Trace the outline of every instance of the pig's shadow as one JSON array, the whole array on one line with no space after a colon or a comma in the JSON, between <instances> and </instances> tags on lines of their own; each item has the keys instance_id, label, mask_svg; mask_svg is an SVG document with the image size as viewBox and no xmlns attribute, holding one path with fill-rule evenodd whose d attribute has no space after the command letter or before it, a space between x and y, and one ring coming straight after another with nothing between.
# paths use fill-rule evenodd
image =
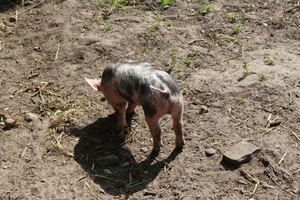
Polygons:
<instances>
[{"instance_id":1,"label":"pig's shadow","mask_svg":"<svg viewBox=\"0 0 300 200\"><path fill-rule=\"evenodd\" d=\"M79 137L79 141L74 148L74 158L89 175L92 180L101 187L100 191L103 190L108 194L115 195L125 194L127 197L131 194L144 189L146 186L154 180L163 168L164 163L168 163L175 159L180 152L179 150L174 150L166 159L159 161L149 156L140 162L136 162L129 149L121 145L124 142L118 134L110 133L117 121L116 117L114 114L104 118L100 118L95 122L81 129L72 130L72 135ZM111 161L110 159L96 163L98 159L109 155L113 155L117 156L119 160L119 164L104 167L102 166Z\"/></svg>"}]
</instances>

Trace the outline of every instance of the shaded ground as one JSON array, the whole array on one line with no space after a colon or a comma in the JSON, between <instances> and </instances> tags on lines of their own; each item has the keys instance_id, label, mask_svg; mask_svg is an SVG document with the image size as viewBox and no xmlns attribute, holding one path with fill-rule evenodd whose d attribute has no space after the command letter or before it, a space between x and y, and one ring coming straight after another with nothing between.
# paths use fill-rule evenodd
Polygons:
<instances>
[{"instance_id":1,"label":"shaded ground","mask_svg":"<svg viewBox=\"0 0 300 200\"><path fill-rule=\"evenodd\" d=\"M165 7L156 1L123 1L127 4L118 8L109 1L43 0L24 1L24 6L21 1L1 1L0 6L0 56L1 60L0 71L0 115L17 121L13 128L0 130L0 179L0 198L5 199L235 199L298 199L300 195L300 155L299 151L300 123L300 97L299 60L300 56L299 1L235 1L217 0L210 3L202 1L175 1L172 5ZM185 101L184 124L186 147L182 153L173 152L174 136L168 115L161 120L164 146L156 160L148 159L152 144L141 108L133 118L131 135L124 139L112 131L117 121L112 110L101 94L93 92L84 82L83 77L98 78L107 64L116 62L121 59L131 59L145 61L170 73L183 92ZM246 140L262 149L249 163L234 168L222 163L222 153L241 140ZM117 155L121 164L108 167L100 167L96 160L106 155ZM39 119L27 123L23 117L27 112L37 114ZM199 11L199 7L213 5L213 11L202 15ZM204 150L211 147L218 151L214 156L206 157ZM267 120L281 120L281 125L270 128ZM256 181L242 174L241 169L249 173ZM232 29L239 24L241 28L234 35Z\"/></svg>"}]
</instances>

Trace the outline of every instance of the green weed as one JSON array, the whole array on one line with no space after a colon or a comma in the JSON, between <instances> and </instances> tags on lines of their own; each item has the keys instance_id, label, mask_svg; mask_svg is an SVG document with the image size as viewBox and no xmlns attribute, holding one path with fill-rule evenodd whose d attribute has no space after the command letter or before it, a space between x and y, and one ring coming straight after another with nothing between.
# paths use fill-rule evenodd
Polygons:
<instances>
[{"instance_id":1,"label":"green weed","mask_svg":"<svg viewBox=\"0 0 300 200\"><path fill-rule=\"evenodd\" d=\"M176 66L171 69L178 73L183 71L183 68L180 66Z\"/></svg>"},{"instance_id":2,"label":"green weed","mask_svg":"<svg viewBox=\"0 0 300 200\"><path fill-rule=\"evenodd\" d=\"M249 76L249 63L245 61L244 60L242 67L244 71L243 70L243 75L245 78L248 74Z\"/></svg>"},{"instance_id":3,"label":"green weed","mask_svg":"<svg viewBox=\"0 0 300 200\"><path fill-rule=\"evenodd\" d=\"M189 66L193 63L192 62L191 58L187 57L186 58L184 61L185 64Z\"/></svg>"},{"instance_id":4,"label":"green weed","mask_svg":"<svg viewBox=\"0 0 300 200\"><path fill-rule=\"evenodd\" d=\"M226 17L228 18L231 23L237 22L235 21L238 19L238 15L236 14L230 13L226 13Z\"/></svg>"},{"instance_id":5,"label":"green weed","mask_svg":"<svg viewBox=\"0 0 300 200\"><path fill-rule=\"evenodd\" d=\"M212 3L208 0L204 0L204 5L200 6L199 11L201 14L205 14L213 11L213 5L210 4Z\"/></svg>"},{"instance_id":6,"label":"green weed","mask_svg":"<svg viewBox=\"0 0 300 200\"><path fill-rule=\"evenodd\" d=\"M264 74L260 74L259 77L259 81L262 82L266 81L266 78Z\"/></svg>"},{"instance_id":7,"label":"green weed","mask_svg":"<svg viewBox=\"0 0 300 200\"><path fill-rule=\"evenodd\" d=\"M265 60L264 58L264 63L267 65L274 65L274 60L270 59L271 58L266 58Z\"/></svg>"},{"instance_id":8,"label":"green weed","mask_svg":"<svg viewBox=\"0 0 300 200\"><path fill-rule=\"evenodd\" d=\"M110 24L105 24L104 28L102 29L105 31L110 31L112 29L112 25Z\"/></svg>"},{"instance_id":9,"label":"green weed","mask_svg":"<svg viewBox=\"0 0 300 200\"><path fill-rule=\"evenodd\" d=\"M113 10L116 9L124 7L123 6L123 4L118 1L120 0L111 0L110 4Z\"/></svg>"},{"instance_id":10,"label":"green weed","mask_svg":"<svg viewBox=\"0 0 300 200\"><path fill-rule=\"evenodd\" d=\"M157 2L162 4L164 6L169 6L173 4L173 0L157 0Z\"/></svg>"},{"instance_id":11,"label":"green weed","mask_svg":"<svg viewBox=\"0 0 300 200\"><path fill-rule=\"evenodd\" d=\"M163 20L161 16L160 15L156 15L156 21L159 25L162 20Z\"/></svg>"},{"instance_id":12,"label":"green weed","mask_svg":"<svg viewBox=\"0 0 300 200\"><path fill-rule=\"evenodd\" d=\"M170 58L171 58L173 65L176 61L177 57L176 53L174 49L172 49L170 53Z\"/></svg>"},{"instance_id":13,"label":"green weed","mask_svg":"<svg viewBox=\"0 0 300 200\"><path fill-rule=\"evenodd\" d=\"M103 7L105 3L104 0L101 0L97 2L97 6L102 7Z\"/></svg>"},{"instance_id":14,"label":"green weed","mask_svg":"<svg viewBox=\"0 0 300 200\"><path fill-rule=\"evenodd\" d=\"M241 105L245 104L246 101L243 99L238 99L237 102L238 105Z\"/></svg>"},{"instance_id":15,"label":"green weed","mask_svg":"<svg viewBox=\"0 0 300 200\"><path fill-rule=\"evenodd\" d=\"M155 26L151 26L150 29L151 32L154 32L158 30L158 26L154 25Z\"/></svg>"},{"instance_id":16,"label":"green weed","mask_svg":"<svg viewBox=\"0 0 300 200\"><path fill-rule=\"evenodd\" d=\"M142 51L145 52L148 50L148 46L146 45L142 47Z\"/></svg>"},{"instance_id":17,"label":"green weed","mask_svg":"<svg viewBox=\"0 0 300 200\"><path fill-rule=\"evenodd\" d=\"M242 24L237 24L232 30L233 35L234 34L236 34L240 33L242 26Z\"/></svg>"},{"instance_id":18,"label":"green weed","mask_svg":"<svg viewBox=\"0 0 300 200\"><path fill-rule=\"evenodd\" d=\"M167 22L165 22L165 26L173 26L173 22L169 21Z\"/></svg>"}]
</instances>

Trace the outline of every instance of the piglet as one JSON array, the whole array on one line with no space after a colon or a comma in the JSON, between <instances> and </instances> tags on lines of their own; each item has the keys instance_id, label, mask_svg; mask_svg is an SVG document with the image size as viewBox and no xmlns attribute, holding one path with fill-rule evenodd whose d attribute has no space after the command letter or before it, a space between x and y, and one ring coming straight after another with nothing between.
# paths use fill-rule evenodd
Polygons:
<instances>
[{"instance_id":1,"label":"piglet","mask_svg":"<svg viewBox=\"0 0 300 200\"><path fill-rule=\"evenodd\" d=\"M113 64L105 68L102 75L102 79L89 79L85 78L86 82L96 91L102 91L107 101L115 109L118 120L118 130L121 131L127 127L126 114L129 115L135 112L136 105L142 106L145 115L145 119L147 123L153 138L153 145L152 154L158 154L159 151L162 144L161 139L161 129L158 120L166 114L171 114L173 121L173 128L176 137L175 142L176 149L181 149L184 147L183 130L183 123L182 119L183 111L183 98L180 90L169 74L164 71L156 69L149 64L144 62L130 61L130 60Z\"/></svg>"}]
</instances>

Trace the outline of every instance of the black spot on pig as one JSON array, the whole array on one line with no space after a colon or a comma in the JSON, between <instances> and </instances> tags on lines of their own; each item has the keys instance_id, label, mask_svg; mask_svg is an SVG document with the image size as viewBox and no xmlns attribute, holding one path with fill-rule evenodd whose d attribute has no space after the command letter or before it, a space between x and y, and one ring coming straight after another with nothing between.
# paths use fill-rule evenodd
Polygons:
<instances>
[{"instance_id":1,"label":"black spot on pig","mask_svg":"<svg viewBox=\"0 0 300 200\"><path fill-rule=\"evenodd\" d=\"M121 83L122 86L120 88L120 86L116 81L113 85L114 89L117 90L117 91L120 95L122 98L131 103L135 103L134 102L132 99L132 96L134 95L130 95L126 92L125 88L126 90L126 85L122 85L122 80Z\"/></svg>"},{"instance_id":2,"label":"black spot on pig","mask_svg":"<svg viewBox=\"0 0 300 200\"><path fill-rule=\"evenodd\" d=\"M152 104L151 101L147 100L143 101L142 100L141 104L144 111L145 116L149 118L151 118L158 113L157 112L155 105Z\"/></svg>"},{"instance_id":3,"label":"black spot on pig","mask_svg":"<svg viewBox=\"0 0 300 200\"><path fill-rule=\"evenodd\" d=\"M102 82L104 83L109 81L114 77L116 76L116 67L111 66L107 66L109 67L106 67L102 74Z\"/></svg>"}]
</instances>

